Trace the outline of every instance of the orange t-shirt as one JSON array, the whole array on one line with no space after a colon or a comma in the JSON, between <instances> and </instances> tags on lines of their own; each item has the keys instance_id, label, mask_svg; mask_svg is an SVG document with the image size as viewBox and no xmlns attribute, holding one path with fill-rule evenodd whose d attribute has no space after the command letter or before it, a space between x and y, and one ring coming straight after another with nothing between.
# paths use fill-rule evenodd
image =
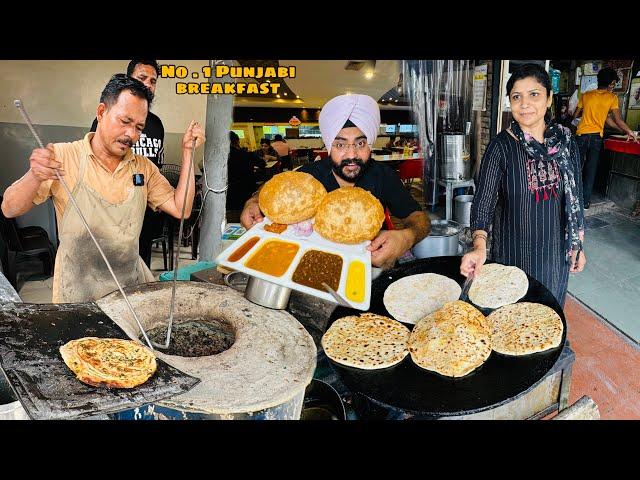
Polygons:
<instances>
[{"instance_id":1,"label":"orange t-shirt","mask_svg":"<svg viewBox=\"0 0 640 480\"><path fill-rule=\"evenodd\" d=\"M606 119L610 110L619 108L618 97L607 90L592 90L585 93L580 97L577 108L583 108L582 118L577 128L577 135L598 133L602 136Z\"/></svg>"}]
</instances>

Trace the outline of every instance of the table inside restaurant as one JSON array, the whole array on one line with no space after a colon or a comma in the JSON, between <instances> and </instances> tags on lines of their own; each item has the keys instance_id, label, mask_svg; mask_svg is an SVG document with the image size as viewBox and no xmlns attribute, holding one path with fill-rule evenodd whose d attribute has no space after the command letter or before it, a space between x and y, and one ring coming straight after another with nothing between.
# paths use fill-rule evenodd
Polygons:
<instances>
[{"instance_id":1,"label":"table inside restaurant","mask_svg":"<svg viewBox=\"0 0 640 480\"><path fill-rule=\"evenodd\" d=\"M382 155L372 154L371 158L379 162L400 162L408 160L415 160L419 161L423 160L423 156L419 153L415 153L408 155L395 153L388 155Z\"/></svg>"}]
</instances>

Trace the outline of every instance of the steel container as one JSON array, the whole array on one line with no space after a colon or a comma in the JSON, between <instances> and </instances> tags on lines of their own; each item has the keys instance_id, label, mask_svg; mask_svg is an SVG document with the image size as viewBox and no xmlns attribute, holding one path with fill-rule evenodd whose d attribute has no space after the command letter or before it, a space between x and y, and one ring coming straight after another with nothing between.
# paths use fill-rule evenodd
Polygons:
<instances>
[{"instance_id":1,"label":"steel container","mask_svg":"<svg viewBox=\"0 0 640 480\"><path fill-rule=\"evenodd\" d=\"M461 133L440 133L438 137L439 178L449 180L465 180L471 178L471 164L469 150L466 145L468 141L468 136Z\"/></svg>"},{"instance_id":2,"label":"steel container","mask_svg":"<svg viewBox=\"0 0 640 480\"><path fill-rule=\"evenodd\" d=\"M449 220L435 220L431 222L431 234L415 245L412 250L413 255L417 258L422 258L458 255L461 250L459 239L459 235L461 228L457 222Z\"/></svg>"},{"instance_id":3,"label":"steel container","mask_svg":"<svg viewBox=\"0 0 640 480\"><path fill-rule=\"evenodd\" d=\"M284 310L287 306L291 292L290 288L275 284L253 276L249 276L245 292L245 298L254 303L268 308Z\"/></svg>"},{"instance_id":4,"label":"steel container","mask_svg":"<svg viewBox=\"0 0 640 480\"><path fill-rule=\"evenodd\" d=\"M459 195L454 198L454 220L462 226L465 227L470 227L470 221L471 209L474 195Z\"/></svg>"}]
</instances>

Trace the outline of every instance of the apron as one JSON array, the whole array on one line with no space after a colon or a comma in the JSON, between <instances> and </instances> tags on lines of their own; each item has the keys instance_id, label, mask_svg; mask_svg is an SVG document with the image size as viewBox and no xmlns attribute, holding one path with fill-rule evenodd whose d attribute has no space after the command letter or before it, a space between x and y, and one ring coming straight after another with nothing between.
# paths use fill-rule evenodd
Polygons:
<instances>
[{"instance_id":1,"label":"apron","mask_svg":"<svg viewBox=\"0 0 640 480\"><path fill-rule=\"evenodd\" d=\"M123 202L116 204L108 202L85 182L86 165L88 161L88 153L81 156L78 179L72 193L90 228L109 261L116 276L123 288L141 283L152 282L156 279L138 254L139 250L138 243L147 204L144 188L132 186L128 196ZM71 303L93 301L102 297L118 288L101 255L83 224L81 218L69 200L59 231L60 244L56 255L53 288L53 303ZM132 176L135 173L132 160L126 168L130 168Z\"/></svg>"}]
</instances>

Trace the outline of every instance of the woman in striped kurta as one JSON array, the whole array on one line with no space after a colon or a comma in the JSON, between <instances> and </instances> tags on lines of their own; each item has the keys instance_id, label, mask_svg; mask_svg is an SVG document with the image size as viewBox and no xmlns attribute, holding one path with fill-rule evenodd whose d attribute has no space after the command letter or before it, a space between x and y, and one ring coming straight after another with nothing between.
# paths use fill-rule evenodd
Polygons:
<instances>
[{"instance_id":1,"label":"woman in striped kurta","mask_svg":"<svg viewBox=\"0 0 640 480\"><path fill-rule=\"evenodd\" d=\"M526 64L513 73L507 85L514 120L509 128L497 135L488 147L482 160L471 215L474 249L462 258L461 273L466 276L475 271L479 272L486 259L486 245L487 233L492 227L491 259L502 264L517 266L546 286L563 307L565 299L569 272L582 271L586 260L582 247L584 235L584 221L579 151L575 140L567 130L558 125L546 125L545 114L551 102L551 87L548 75L544 69L534 64Z\"/></svg>"}]
</instances>

